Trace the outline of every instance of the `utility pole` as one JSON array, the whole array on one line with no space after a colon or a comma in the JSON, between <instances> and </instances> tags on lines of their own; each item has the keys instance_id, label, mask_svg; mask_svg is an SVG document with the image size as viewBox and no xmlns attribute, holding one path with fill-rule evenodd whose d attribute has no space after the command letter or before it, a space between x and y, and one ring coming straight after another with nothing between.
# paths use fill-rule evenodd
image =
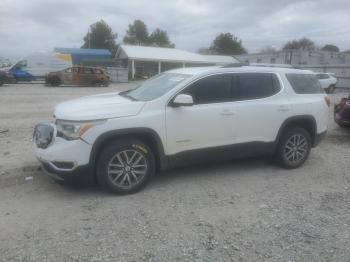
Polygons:
<instances>
[{"instance_id":1,"label":"utility pole","mask_svg":"<svg viewBox=\"0 0 350 262\"><path fill-rule=\"evenodd\" d=\"M88 47L90 50L91 46L91 41L90 28L88 31Z\"/></svg>"}]
</instances>

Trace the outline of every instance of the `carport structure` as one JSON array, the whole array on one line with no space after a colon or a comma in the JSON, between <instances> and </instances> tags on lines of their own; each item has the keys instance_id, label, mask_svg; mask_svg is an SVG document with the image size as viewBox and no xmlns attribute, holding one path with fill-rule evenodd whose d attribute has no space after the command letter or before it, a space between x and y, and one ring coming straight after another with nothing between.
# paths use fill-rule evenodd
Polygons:
<instances>
[{"instance_id":1,"label":"carport structure","mask_svg":"<svg viewBox=\"0 0 350 262\"><path fill-rule=\"evenodd\" d=\"M228 63L234 63L238 61L230 56L211 56L203 55L183 50L172 48L150 47L143 46L121 45L118 49L116 55L116 59L123 60L129 69L130 78L133 79L136 77L150 77L161 72L176 68L182 67L205 66L209 66Z\"/></svg>"}]
</instances>

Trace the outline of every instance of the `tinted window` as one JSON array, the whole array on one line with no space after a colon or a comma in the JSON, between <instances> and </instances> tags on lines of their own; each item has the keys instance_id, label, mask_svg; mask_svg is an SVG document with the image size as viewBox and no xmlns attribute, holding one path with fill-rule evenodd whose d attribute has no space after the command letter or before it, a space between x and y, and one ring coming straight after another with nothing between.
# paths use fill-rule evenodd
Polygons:
<instances>
[{"instance_id":1,"label":"tinted window","mask_svg":"<svg viewBox=\"0 0 350 262\"><path fill-rule=\"evenodd\" d=\"M319 79L328 79L329 77L329 75L325 74L318 74L315 76Z\"/></svg>"},{"instance_id":2,"label":"tinted window","mask_svg":"<svg viewBox=\"0 0 350 262\"><path fill-rule=\"evenodd\" d=\"M193 98L195 104L203 104L223 102L231 101L231 75L227 74L221 74L209 76L199 80L186 89L183 93L190 94Z\"/></svg>"},{"instance_id":3,"label":"tinted window","mask_svg":"<svg viewBox=\"0 0 350 262\"><path fill-rule=\"evenodd\" d=\"M324 93L323 89L322 89L320 84L315 75L309 74L286 74L286 76L288 80L295 92L295 93L300 94L307 94Z\"/></svg>"},{"instance_id":4,"label":"tinted window","mask_svg":"<svg viewBox=\"0 0 350 262\"><path fill-rule=\"evenodd\" d=\"M238 74L239 90L239 96L240 100L256 99L271 96L279 92L280 88L279 81L275 75L266 73L247 73L243 74Z\"/></svg>"}]
</instances>

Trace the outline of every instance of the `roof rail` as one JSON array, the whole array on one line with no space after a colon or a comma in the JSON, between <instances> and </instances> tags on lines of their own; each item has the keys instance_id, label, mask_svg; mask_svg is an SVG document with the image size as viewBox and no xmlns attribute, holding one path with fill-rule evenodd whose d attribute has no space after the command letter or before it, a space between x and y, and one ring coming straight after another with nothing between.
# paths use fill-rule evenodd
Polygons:
<instances>
[{"instance_id":1,"label":"roof rail","mask_svg":"<svg viewBox=\"0 0 350 262\"><path fill-rule=\"evenodd\" d=\"M220 68L229 68L236 67L249 66L249 63L231 63L229 64L224 65Z\"/></svg>"}]
</instances>

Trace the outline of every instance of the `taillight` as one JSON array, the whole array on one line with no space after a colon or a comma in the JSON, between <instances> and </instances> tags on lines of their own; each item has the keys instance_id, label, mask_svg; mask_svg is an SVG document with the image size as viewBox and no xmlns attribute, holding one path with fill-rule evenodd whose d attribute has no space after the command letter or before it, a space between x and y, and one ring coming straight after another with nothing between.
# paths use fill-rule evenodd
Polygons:
<instances>
[{"instance_id":1,"label":"taillight","mask_svg":"<svg viewBox=\"0 0 350 262\"><path fill-rule=\"evenodd\" d=\"M329 96L327 96L324 98L326 103L329 108L331 104L331 100Z\"/></svg>"}]
</instances>

